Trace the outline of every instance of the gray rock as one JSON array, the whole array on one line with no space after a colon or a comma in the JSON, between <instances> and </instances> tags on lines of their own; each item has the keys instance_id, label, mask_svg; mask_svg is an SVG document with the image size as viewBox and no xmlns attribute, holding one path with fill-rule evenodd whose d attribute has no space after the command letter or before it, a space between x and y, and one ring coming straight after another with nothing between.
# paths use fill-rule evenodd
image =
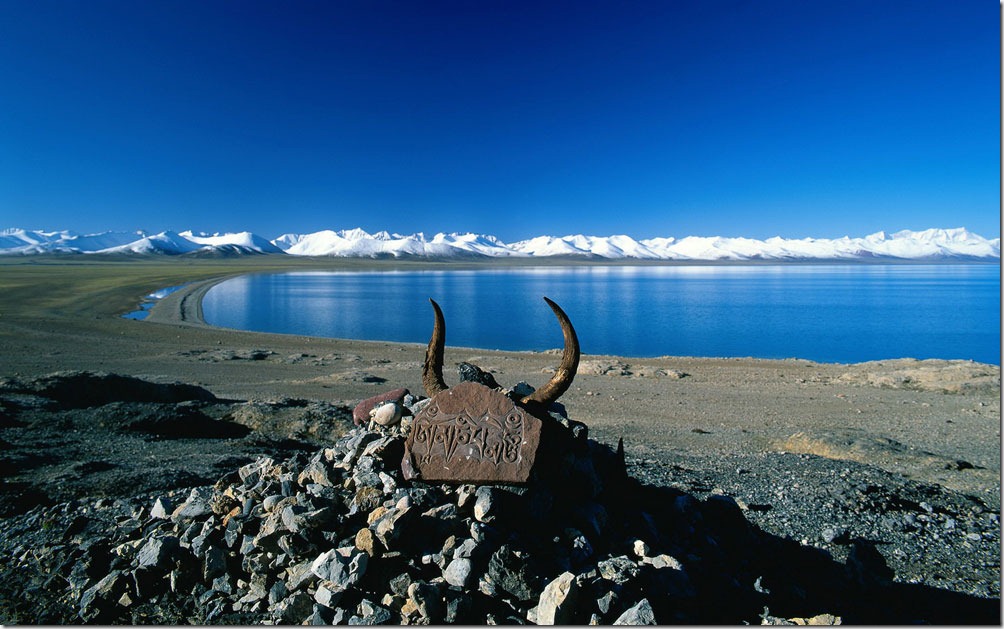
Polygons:
<instances>
[{"instance_id":1,"label":"gray rock","mask_svg":"<svg viewBox=\"0 0 1004 629\"><path fill-rule=\"evenodd\" d=\"M333 486L334 482L333 480L330 466L320 461L309 463L298 476L296 482L302 486L309 484L318 484L324 486Z\"/></svg>"},{"instance_id":2,"label":"gray rock","mask_svg":"<svg viewBox=\"0 0 1004 629\"><path fill-rule=\"evenodd\" d=\"M626 556L616 556L598 563L597 566L600 576L615 583L622 585L626 583L637 576L639 569L637 564Z\"/></svg>"},{"instance_id":3,"label":"gray rock","mask_svg":"<svg viewBox=\"0 0 1004 629\"><path fill-rule=\"evenodd\" d=\"M476 365L466 362L460 362L457 368L459 378L461 382L476 382L493 389L501 388L491 373L483 370Z\"/></svg>"},{"instance_id":4,"label":"gray rock","mask_svg":"<svg viewBox=\"0 0 1004 629\"><path fill-rule=\"evenodd\" d=\"M597 600L597 607L603 615L610 614L611 611L616 608L619 598L616 592L611 590L607 592Z\"/></svg>"},{"instance_id":5,"label":"gray rock","mask_svg":"<svg viewBox=\"0 0 1004 629\"><path fill-rule=\"evenodd\" d=\"M368 555L352 546L348 546L329 551L317 557L311 565L311 570L318 578L331 582L337 590L345 590L359 581L365 573L368 565Z\"/></svg>"},{"instance_id":6,"label":"gray rock","mask_svg":"<svg viewBox=\"0 0 1004 629\"><path fill-rule=\"evenodd\" d=\"M478 542L470 538L466 538L454 548L452 556L454 559L461 558L465 558L469 559L473 557L478 547Z\"/></svg>"},{"instance_id":7,"label":"gray rock","mask_svg":"<svg viewBox=\"0 0 1004 629\"><path fill-rule=\"evenodd\" d=\"M331 609L319 604L315 604L313 607L313 611L309 617L305 620L303 624L314 626L324 626L334 624L334 615Z\"/></svg>"},{"instance_id":8,"label":"gray rock","mask_svg":"<svg viewBox=\"0 0 1004 629\"><path fill-rule=\"evenodd\" d=\"M397 545L397 540L401 537L402 533L407 527L409 522L414 519L415 514L413 509L392 507L371 525L374 534L387 550L391 550L395 549Z\"/></svg>"},{"instance_id":9,"label":"gray rock","mask_svg":"<svg viewBox=\"0 0 1004 629\"><path fill-rule=\"evenodd\" d=\"M318 585L314 595L314 600L319 604L327 608L335 609L343 596L343 590L340 590L335 584L325 581L321 581Z\"/></svg>"},{"instance_id":10,"label":"gray rock","mask_svg":"<svg viewBox=\"0 0 1004 629\"><path fill-rule=\"evenodd\" d=\"M314 602L307 593L300 591L294 593L281 601L273 607L273 614L280 624L302 624L307 617L313 613Z\"/></svg>"},{"instance_id":11,"label":"gray rock","mask_svg":"<svg viewBox=\"0 0 1004 629\"><path fill-rule=\"evenodd\" d=\"M180 546L179 538L171 535L153 537L146 542L137 554L137 564L139 569L164 571L168 569Z\"/></svg>"},{"instance_id":12,"label":"gray rock","mask_svg":"<svg viewBox=\"0 0 1004 629\"><path fill-rule=\"evenodd\" d=\"M86 622L98 622L110 620L109 616L113 613L117 600L127 591L128 587L122 571L116 570L111 572L91 587L84 591L79 602L79 617Z\"/></svg>"},{"instance_id":13,"label":"gray rock","mask_svg":"<svg viewBox=\"0 0 1004 629\"><path fill-rule=\"evenodd\" d=\"M666 554L660 554L650 558L651 565L657 569L661 569L684 570L683 565L675 558Z\"/></svg>"},{"instance_id":14,"label":"gray rock","mask_svg":"<svg viewBox=\"0 0 1004 629\"><path fill-rule=\"evenodd\" d=\"M203 576L205 580L210 581L217 577L224 575L227 571L226 552L221 548L212 545L205 553L203 559Z\"/></svg>"},{"instance_id":15,"label":"gray rock","mask_svg":"<svg viewBox=\"0 0 1004 629\"><path fill-rule=\"evenodd\" d=\"M267 580L268 581L267 575L263 574L253 574L247 589L239 600L242 603L251 603L265 598L268 594Z\"/></svg>"},{"instance_id":16,"label":"gray rock","mask_svg":"<svg viewBox=\"0 0 1004 629\"><path fill-rule=\"evenodd\" d=\"M575 613L580 591L574 575L570 572L564 572L545 586L543 591L540 595L536 611L536 623L542 625L571 624L575 622Z\"/></svg>"},{"instance_id":17,"label":"gray rock","mask_svg":"<svg viewBox=\"0 0 1004 629\"><path fill-rule=\"evenodd\" d=\"M457 488L457 507L463 510L468 507L473 507L474 502L477 498L476 494L477 486L469 484L465 484Z\"/></svg>"},{"instance_id":18,"label":"gray rock","mask_svg":"<svg viewBox=\"0 0 1004 629\"><path fill-rule=\"evenodd\" d=\"M308 560L292 565L286 569L286 584L289 591L295 591L310 585L318 579L311 569L312 565L312 561Z\"/></svg>"},{"instance_id":19,"label":"gray rock","mask_svg":"<svg viewBox=\"0 0 1004 629\"><path fill-rule=\"evenodd\" d=\"M614 621L613 625L653 625L657 624L653 610L647 598L640 601L635 605L624 612Z\"/></svg>"},{"instance_id":20,"label":"gray rock","mask_svg":"<svg viewBox=\"0 0 1004 629\"><path fill-rule=\"evenodd\" d=\"M171 517L176 522L204 517L212 514L211 501L213 493L211 488L193 488L187 499L180 505L176 508Z\"/></svg>"},{"instance_id":21,"label":"gray rock","mask_svg":"<svg viewBox=\"0 0 1004 629\"><path fill-rule=\"evenodd\" d=\"M265 497L262 502L262 506L264 511L269 512L273 511L279 502L283 500L283 496L279 494L272 494Z\"/></svg>"},{"instance_id":22,"label":"gray rock","mask_svg":"<svg viewBox=\"0 0 1004 629\"><path fill-rule=\"evenodd\" d=\"M391 611L364 598L359 604L357 608L357 613L360 621L355 623L350 619L349 624L379 625L388 623L392 617Z\"/></svg>"},{"instance_id":23,"label":"gray rock","mask_svg":"<svg viewBox=\"0 0 1004 629\"><path fill-rule=\"evenodd\" d=\"M499 498L497 490L493 487L485 485L477 488L476 493L476 500L474 506L474 516L477 521L484 523L489 523L495 520L497 515Z\"/></svg>"},{"instance_id":24,"label":"gray rock","mask_svg":"<svg viewBox=\"0 0 1004 629\"><path fill-rule=\"evenodd\" d=\"M473 563L470 559L464 558L458 558L452 560L443 571L443 576L447 583L454 586L467 588L471 586L474 581L473 572Z\"/></svg>"},{"instance_id":25,"label":"gray rock","mask_svg":"<svg viewBox=\"0 0 1004 629\"><path fill-rule=\"evenodd\" d=\"M840 543L847 540L847 532L845 529L838 527L827 527L822 530L821 535L822 539L827 543Z\"/></svg>"},{"instance_id":26,"label":"gray rock","mask_svg":"<svg viewBox=\"0 0 1004 629\"><path fill-rule=\"evenodd\" d=\"M170 515L174 508L169 498L165 497L160 497L155 500L150 513L150 517L157 519L170 519Z\"/></svg>"}]
</instances>

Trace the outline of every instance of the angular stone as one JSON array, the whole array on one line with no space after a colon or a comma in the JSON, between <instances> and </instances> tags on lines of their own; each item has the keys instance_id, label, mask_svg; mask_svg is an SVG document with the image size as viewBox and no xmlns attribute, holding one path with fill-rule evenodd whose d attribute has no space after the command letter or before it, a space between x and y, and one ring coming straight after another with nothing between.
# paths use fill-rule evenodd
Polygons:
<instances>
[{"instance_id":1,"label":"angular stone","mask_svg":"<svg viewBox=\"0 0 1004 629\"><path fill-rule=\"evenodd\" d=\"M615 625L653 625L657 624L655 618L654 612L647 598L640 601L635 605L624 612L612 623Z\"/></svg>"},{"instance_id":2,"label":"angular stone","mask_svg":"<svg viewBox=\"0 0 1004 629\"><path fill-rule=\"evenodd\" d=\"M385 548L392 550L397 546L396 542L401 536L410 521L414 519L415 515L414 511L409 508L399 509L395 507L390 509L383 515L373 523L372 528L374 535L378 538Z\"/></svg>"},{"instance_id":3,"label":"angular stone","mask_svg":"<svg viewBox=\"0 0 1004 629\"><path fill-rule=\"evenodd\" d=\"M483 370L479 367L470 363L462 362L458 366L457 371L461 382L476 382L484 385L490 388L496 389L500 387L492 374Z\"/></svg>"},{"instance_id":4,"label":"angular stone","mask_svg":"<svg viewBox=\"0 0 1004 629\"><path fill-rule=\"evenodd\" d=\"M137 555L138 567L142 569L155 570L166 570L169 566L173 558L179 547L179 539L174 536L163 536L150 539L140 550Z\"/></svg>"},{"instance_id":5,"label":"angular stone","mask_svg":"<svg viewBox=\"0 0 1004 629\"><path fill-rule=\"evenodd\" d=\"M521 552L512 550L508 545L503 545L494 553L489 561L487 572L484 579L497 588L503 590L520 601L531 601L538 593L537 579L529 568L526 556Z\"/></svg>"},{"instance_id":6,"label":"angular stone","mask_svg":"<svg viewBox=\"0 0 1004 629\"><path fill-rule=\"evenodd\" d=\"M157 519L166 519L170 518L170 513L174 510L169 498L165 497L158 497L155 501L151 509L150 517Z\"/></svg>"},{"instance_id":7,"label":"angular stone","mask_svg":"<svg viewBox=\"0 0 1004 629\"><path fill-rule=\"evenodd\" d=\"M370 418L370 411L378 405L390 401L399 403L403 403L404 396L410 394L407 388L399 388L391 391L368 398L360 402L353 410L353 423L357 426L362 425L368 422Z\"/></svg>"},{"instance_id":8,"label":"angular stone","mask_svg":"<svg viewBox=\"0 0 1004 629\"><path fill-rule=\"evenodd\" d=\"M326 486L333 486L333 481L331 475L331 466L321 461L316 461L309 463L297 477L297 483L303 486L311 483Z\"/></svg>"},{"instance_id":9,"label":"angular stone","mask_svg":"<svg viewBox=\"0 0 1004 629\"><path fill-rule=\"evenodd\" d=\"M442 615L442 594L439 587L433 584L428 584L421 582L416 582L409 585L407 591L408 600L420 615L432 622L441 621Z\"/></svg>"},{"instance_id":10,"label":"angular stone","mask_svg":"<svg viewBox=\"0 0 1004 629\"><path fill-rule=\"evenodd\" d=\"M335 585L328 582L321 582L317 587L314 596L314 600L319 604L327 608L335 609L343 596L343 591L338 589Z\"/></svg>"},{"instance_id":11,"label":"angular stone","mask_svg":"<svg viewBox=\"0 0 1004 629\"><path fill-rule=\"evenodd\" d=\"M294 591L311 584L319 578L312 572L312 562L308 560L291 566L286 569L287 577L287 587L290 591Z\"/></svg>"},{"instance_id":12,"label":"angular stone","mask_svg":"<svg viewBox=\"0 0 1004 629\"><path fill-rule=\"evenodd\" d=\"M293 624L300 625L313 611L313 600L306 592L296 592L278 603L274 608L273 612L278 619L280 624Z\"/></svg>"},{"instance_id":13,"label":"angular stone","mask_svg":"<svg viewBox=\"0 0 1004 629\"><path fill-rule=\"evenodd\" d=\"M497 491L492 486L482 486L477 488L476 495L477 497L474 508L474 516L477 521L485 523L492 522L496 517L496 513L498 509Z\"/></svg>"},{"instance_id":14,"label":"angular stone","mask_svg":"<svg viewBox=\"0 0 1004 629\"><path fill-rule=\"evenodd\" d=\"M597 566L601 577L619 584L624 584L637 576L639 571L638 565L626 556L618 556L599 562Z\"/></svg>"},{"instance_id":15,"label":"angular stone","mask_svg":"<svg viewBox=\"0 0 1004 629\"><path fill-rule=\"evenodd\" d=\"M392 616L391 612L384 608L364 598L359 604L357 608L357 612L361 620L358 624L375 625L386 624L391 620ZM350 619L349 624L356 624Z\"/></svg>"},{"instance_id":16,"label":"angular stone","mask_svg":"<svg viewBox=\"0 0 1004 629\"><path fill-rule=\"evenodd\" d=\"M575 613L579 592L579 588L574 575L570 572L564 572L548 584L541 593L536 611L536 623L540 625L570 624L574 623Z\"/></svg>"},{"instance_id":17,"label":"angular stone","mask_svg":"<svg viewBox=\"0 0 1004 629\"><path fill-rule=\"evenodd\" d=\"M526 483L533 466L540 440L542 422L502 393L475 382L463 382L436 395L431 403L416 415L405 445L402 472L407 480L489 483Z\"/></svg>"},{"instance_id":18,"label":"angular stone","mask_svg":"<svg viewBox=\"0 0 1004 629\"><path fill-rule=\"evenodd\" d=\"M283 581L276 581L269 590L268 595L268 600L270 605L274 605L285 598L289 595L289 591L286 585Z\"/></svg>"},{"instance_id":19,"label":"angular stone","mask_svg":"<svg viewBox=\"0 0 1004 629\"><path fill-rule=\"evenodd\" d=\"M171 517L173 521L178 522L182 520L198 518L213 513L211 506L212 492L212 488L193 488L187 500L176 508Z\"/></svg>"},{"instance_id":20,"label":"angular stone","mask_svg":"<svg viewBox=\"0 0 1004 629\"><path fill-rule=\"evenodd\" d=\"M203 567L203 576L206 581L211 581L215 578L227 573L226 554L224 550L215 546L208 548L204 556Z\"/></svg>"},{"instance_id":21,"label":"angular stone","mask_svg":"<svg viewBox=\"0 0 1004 629\"><path fill-rule=\"evenodd\" d=\"M117 570L111 572L83 593L79 602L80 609L78 615L86 622L92 622L104 620L114 607L115 601L125 594L128 586L122 572Z\"/></svg>"},{"instance_id":22,"label":"angular stone","mask_svg":"<svg viewBox=\"0 0 1004 629\"><path fill-rule=\"evenodd\" d=\"M343 547L337 549L333 549L317 557L311 565L311 571L318 577L323 580L331 581L336 589L343 590L358 582L366 571L369 555L353 547Z\"/></svg>"}]
</instances>

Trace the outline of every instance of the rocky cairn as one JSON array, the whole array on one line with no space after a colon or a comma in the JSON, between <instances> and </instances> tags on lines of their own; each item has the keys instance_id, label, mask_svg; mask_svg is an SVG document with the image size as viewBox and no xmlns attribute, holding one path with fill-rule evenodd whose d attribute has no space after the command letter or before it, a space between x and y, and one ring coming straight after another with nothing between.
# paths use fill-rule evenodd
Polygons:
<instances>
[{"instance_id":1,"label":"rocky cairn","mask_svg":"<svg viewBox=\"0 0 1004 629\"><path fill-rule=\"evenodd\" d=\"M414 417L433 401L398 389L362 402L355 411L356 427L328 447L279 459L265 455L228 473L215 484L127 500L76 501L29 510L0 532L11 551L0 558L25 584L4 622L36 623L229 624L623 624L713 623L832 624L842 621L827 611L876 609L876 597L892 586L870 547L855 548L846 564L835 563L825 552L767 535L747 522L734 499L715 494L702 501L679 490L641 485L626 474L623 452L589 439L586 425L570 420L558 406L551 410L529 482L518 485L407 481L401 467ZM889 620L914 618L902 609L888 605ZM521 383L506 395L525 396L528 385Z\"/></svg>"},{"instance_id":2,"label":"rocky cairn","mask_svg":"<svg viewBox=\"0 0 1004 629\"><path fill-rule=\"evenodd\" d=\"M171 492L145 499L69 503L30 510L7 535L21 535L24 541L8 559L14 568L49 574L27 591L44 590L67 605L37 609L35 618L13 618L22 622L257 624L625 623L690 622L701 618L698 588L684 562L697 548L679 532L693 531L706 512L739 511L734 502L723 497L705 505L683 495L651 512L628 496L630 485L620 453L587 438L586 426L554 412L545 446L529 482L520 486L406 482L400 469L412 416L431 401L397 390L359 404L355 427L330 447L280 460L264 456L222 477L215 485ZM366 419L388 403L402 406L389 427ZM30 529L45 533L45 542L33 544ZM702 534L698 546L723 545ZM669 527L658 511L675 514Z\"/></svg>"}]
</instances>

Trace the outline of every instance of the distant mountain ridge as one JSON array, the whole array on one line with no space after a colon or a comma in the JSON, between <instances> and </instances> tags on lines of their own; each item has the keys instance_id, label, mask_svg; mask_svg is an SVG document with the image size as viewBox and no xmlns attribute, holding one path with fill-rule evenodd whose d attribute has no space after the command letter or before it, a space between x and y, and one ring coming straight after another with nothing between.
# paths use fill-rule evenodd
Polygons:
<instances>
[{"instance_id":1,"label":"distant mountain ridge","mask_svg":"<svg viewBox=\"0 0 1004 629\"><path fill-rule=\"evenodd\" d=\"M571 235L559 237L541 236L508 244L491 235L464 233L438 233L429 239L423 232L405 235L381 231L371 234L361 229L326 230L305 234L288 233L271 240L249 232L208 234L200 232L106 232L82 235L69 231L31 231L17 228L0 230L0 255L77 254L235 255L268 254L306 256L389 258L472 258L510 257L531 258L566 257L586 258L691 261L829 261L880 260L979 261L1000 260L1000 237L990 240L960 227L951 229L905 230L890 234L879 232L863 237L785 239L778 236L764 240L729 237L661 237L639 240L625 235L599 236Z\"/></svg>"}]
</instances>

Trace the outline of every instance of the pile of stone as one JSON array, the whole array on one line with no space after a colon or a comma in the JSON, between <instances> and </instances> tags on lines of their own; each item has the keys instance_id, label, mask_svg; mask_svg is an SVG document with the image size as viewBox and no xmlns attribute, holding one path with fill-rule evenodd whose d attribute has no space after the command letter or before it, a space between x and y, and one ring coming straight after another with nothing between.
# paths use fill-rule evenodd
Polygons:
<instances>
[{"instance_id":1,"label":"pile of stone","mask_svg":"<svg viewBox=\"0 0 1004 629\"><path fill-rule=\"evenodd\" d=\"M405 437L398 430L381 431L358 427L328 449L279 461L264 457L242 467L210 488L195 488L175 504L168 496L158 498L137 519L143 523L126 536L110 536L112 560L107 573L88 578L83 568L69 582L83 622L113 622L131 618L128 610L138 602L171 596L189 619L202 623L360 624L521 623L603 623L640 624L682 619L666 600L686 601L696 594L681 561L649 544L658 537L651 521L646 535L623 538L624 516L604 497L626 481L615 453L585 438L583 430L546 477L522 487L404 483L399 470Z\"/></svg>"},{"instance_id":2,"label":"pile of stone","mask_svg":"<svg viewBox=\"0 0 1004 629\"><path fill-rule=\"evenodd\" d=\"M388 428L373 423L356 427L329 448L279 461L265 456L230 473L213 486L162 495L130 506L127 501L100 501L91 506L76 503L27 513L23 525L62 528L56 544L19 546L10 558L14 570L31 567L52 572L45 582L31 587L61 594L81 622L190 622L200 624L394 624L599 623L639 624L739 620L706 604L712 587L716 599L738 588L756 596L751 576L743 587L721 561L730 542L702 524L705 519L729 523L731 535L750 531L733 500L720 496L702 503L680 492L648 496L656 502L649 506L625 472L622 453L588 439L585 426L556 414L552 420L563 437L557 450L543 454L529 483L521 486L406 482L400 472L408 421ZM428 401L394 392L412 413ZM51 621L70 621L49 609Z\"/></svg>"},{"instance_id":3,"label":"pile of stone","mask_svg":"<svg viewBox=\"0 0 1004 629\"><path fill-rule=\"evenodd\" d=\"M3 535L19 542L1 558L0 577L21 579L19 593L5 621L50 623L217 624L717 624L810 622L840 623L833 611L873 609L876 593L890 591L888 580L865 545L844 564L833 562L825 552L769 536L748 523L734 499L718 494L701 501L679 490L641 486L626 474L622 452L588 439L586 426L554 413L551 428L560 438L547 440L528 484L458 484L406 481L401 470L409 421L386 426L363 422L330 447L280 460L264 456L229 473L214 485L150 497L139 502L105 500L37 508L19 518ZM402 415L415 415L427 401L396 390L381 401L403 404ZM888 600L888 614L862 618L912 619Z\"/></svg>"}]
</instances>

